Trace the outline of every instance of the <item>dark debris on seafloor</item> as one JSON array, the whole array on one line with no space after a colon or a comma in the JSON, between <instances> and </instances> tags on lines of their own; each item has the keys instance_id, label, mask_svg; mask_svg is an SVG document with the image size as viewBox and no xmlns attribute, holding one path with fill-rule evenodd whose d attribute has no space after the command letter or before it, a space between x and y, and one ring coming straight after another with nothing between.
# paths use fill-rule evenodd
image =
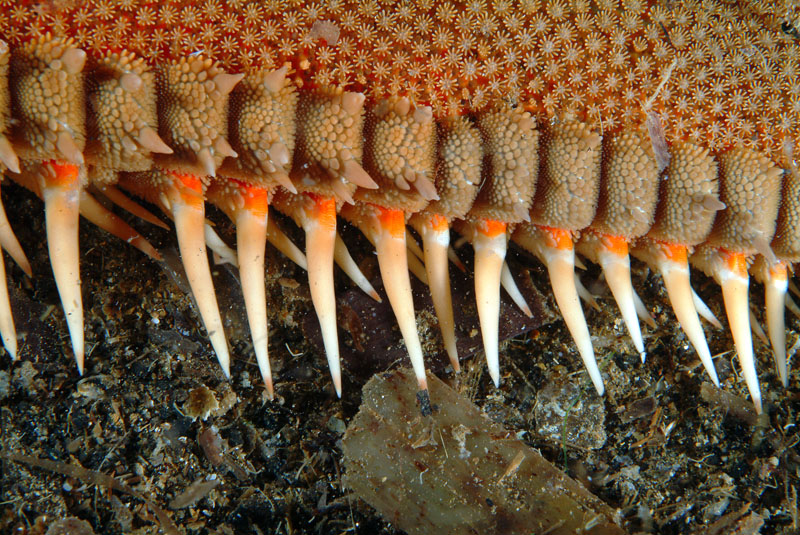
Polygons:
<instances>
[{"instance_id":1,"label":"dark debris on seafloor","mask_svg":"<svg viewBox=\"0 0 800 535\"><path fill-rule=\"evenodd\" d=\"M81 271L86 322L87 368L84 378L77 374L47 254L41 203L16 187L6 187L2 197L12 224L32 263L36 277L31 281L9 260L5 259L20 345L20 363L0 356L0 533L158 533L160 509L182 532L203 534L400 533L344 485L342 438L361 403L361 388L374 373L407 365L404 349L388 305L376 306L338 273L336 277L345 393L339 401L333 391L310 302L305 273L269 247L267 259L271 359L277 398L267 400L251 348L236 272L228 266L215 267L215 284L232 348L232 381L225 381L174 262L176 243L170 233L132 222L168 256L163 266L87 224L81 223ZM659 279L636 262L633 283L656 319L657 331L645 327L648 357L645 365L634 352L612 300L594 267L581 274L583 282L599 296L600 310L585 309L608 393L597 400L563 323L558 319L544 269L530 258L513 251L509 262L535 314L529 321L504 298L501 326L502 387L494 389L483 360L470 280L452 267L463 371L458 377L447 368L434 315L418 285L415 297L419 327L430 368L449 385L615 510L619 508L627 533L789 534L799 532L797 496L800 485L800 431L796 425L800 404L800 367L794 362L788 391L779 386L769 348L755 341L767 415L757 419L738 375L729 334L705 328L724 391L710 387L698 359L677 326ZM345 227L343 235L360 267L374 283L379 277L376 260L364 239ZM693 272L694 286L720 318L722 301L712 282ZM790 349L798 340L798 319L787 314ZM761 321L763 291L756 285L750 296ZM220 233L232 243L231 226L212 212ZM13 455L46 460L48 468L10 459ZM303 238L285 219L278 222L299 244ZM467 265L471 254L466 246L458 252Z\"/></svg>"}]
</instances>

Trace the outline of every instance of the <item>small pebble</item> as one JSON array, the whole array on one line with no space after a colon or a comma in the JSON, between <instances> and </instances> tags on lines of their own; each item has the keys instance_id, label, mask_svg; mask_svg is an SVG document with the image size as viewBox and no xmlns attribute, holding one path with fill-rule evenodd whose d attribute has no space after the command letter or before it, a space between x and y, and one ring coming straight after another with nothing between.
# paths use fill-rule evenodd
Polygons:
<instances>
[{"instance_id":1,"label":"small pebble","mask_svg":"<svg viewBox=\"0 0 800 535\"><path fill-rule=\"evenodd\" d=\"M215 426L211 426L198 434L198 442L209 461L215 466L219 466L223 463L224 459L222 448L223 448L222 440L219 435L218 430Z\"/></svg>"},{"instance_id":2,"label":"small pebble","mask_svg":"<svg viewBox=\"0 0 800 535\"><path fill-rule=\"evenodd\" d=\"M343 434L346 430L346 424L340 419L332 415L327 422L327 428L331 431L336 433Z\"/></svg>"},{"instance_id":3,"label":"small pebble","mask_svg":"<svg viewBox=\"0 0 800 535\"><path fill-rule=\"evenodd\" d=\"M11 395L11 385L9 373L6 370L0 371L0 401Z\"/></svg>"},{"instance_id":4,"label":"small pebble","mask_svg":"<svg viewBox=\"0 0 800 535\"><path fill-rule=\"evenodd\" d=\"M605 407L603 401L590 386L581 390L575 378L561 378L550 382L538 392L536 405L534 411L537 432L560 444L565 441L570 446L587 449L600 449L606 441L605 422Z\"/></svg>"},{"instance_id":5,"label":"small pebble","mask_svg":"<svg viewBox=\"0 0 800 535\"><path fill-rule=\"evenodd\" d=\"M51 523L45 535L94 535L95 532L89 523L83 520L73 517L67 517Z\"/></svg>"},{"instance_id":6,"label":"small pebble","mask_svg":"<svg viewBox=\"0 0 800 535\"><path fill-rule=\"evenodd\" d=\"M198 419L205 420L210 415L219 409L219 403L213 391L203 385L192 390L189 394L188 398L183 407L185 415L194 420Z\"/></svg>"}]
</instances>

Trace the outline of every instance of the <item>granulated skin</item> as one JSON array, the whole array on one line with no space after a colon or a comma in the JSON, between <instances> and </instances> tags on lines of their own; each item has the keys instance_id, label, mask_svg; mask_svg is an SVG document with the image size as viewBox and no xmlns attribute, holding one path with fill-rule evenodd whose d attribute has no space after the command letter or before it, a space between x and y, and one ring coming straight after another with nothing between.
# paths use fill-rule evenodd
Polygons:
<instances>
[{"instance_id":1,"label":"granulated skin","mask_svg":"<svg viewBox=\"0 0 800 535\"><path fill-rule=\"evenodd\" d=\"M578 119L605 135L642 125L645 111L658 112L668 143L690 142L715 152L748 147L788 170L800 123L796 25L798 6L763 2L735 6L703 4L602 6L596 4L473 2L465 5L342 3L311 7L278 2L252 5L211 2L151 4L101 2L83 5L2 3L0 32L13 48L46 31L70 36L93 57L125 48L154 65L199 52L218 61L225 71L249 73L286 64L301 93L331 85L365 92L370 103L392 96L407 96L417 103L431 105L436 118L495 109L501 102L521 105L545 125L554 118ZM366 506L356 503L354 517L337 481L336 434L330 428L331 415L347 421L357 403L357 384L348 385L343 406L332 400L320 350L306 345L292 321L309 306L304 289L290 290L273 280L281 276L306 281L274 253L270 259L271 350L279 393L287 405L261 407L257 387L235 383L245 370L258 377L242 334L232 373L240 405L216 420L237 461L260 472L247 478L228 468L213 468L193 443L201 424L188 425L174 410L199 381L228 391L208 357L210 351L195 322L183 319L191 306L152 265L134 278L126 267L143 259L82 226L83 277L89 347L96 342L87 384L100 383L104 395L94 398L77 392L67 344L47 335L35 317L27 327L39 341L23 343L19 354L39 372L38 382L26 383L21 365L1 364L13 379L11 395L3 400L3 448L25 451L45 435L48 443L37 454L68 461L71 454L86 467L139 474L164 505L197 477L216 471L227 481L197 508L174 513L181 525L234 526L257 511L270 511L263 532L344 531L356 521L375 526ZM573 476L599 471L593 491L625 512L632 530L648 530L648 515L635 510L639 503L652 510L654 530L667 534L711 522L747 503L769 522L763 532L791 533L791 504L797 461L790 428L798 376L790 377L790 392L780 391L766 346L757 347L765 399L774 403L766 429L742 434L740 421L698 399L702 372L686 349L657 282L639 265L634 283L662 327L643 367L612 326L618 317L611 301L588 319L608 383L607 411L623 414L634 401L655 397L659 412L621 425L611 418L610 441L602 452L569 451ZM484 376L476 396L487 411L520 431L560 462L559 446L536 438L528 413L538 384L577 368L569 336L549 333L506 345L503 388L493 392ZM98 533L119 531L110 497L103 506L88 503L89 492L63 491L63 478L13 465L3 485L8 490L7 526L23 523L20 506L29 520L42 513L90 517ZM6 202L15 230L34 217L37 223L18 234L39 275L31 285L9 264L10 284L18 292L15 303L36 310L38 301L58 305L44 254L41 208L19 191L11 191L19 206ZM716 359L726 391L746 392L725 364L727 356ZM710 341L714 355L733 347L725 333ZM177 421L179 441L159 450L159 443ZM137 382L155 378L157 382L128 385L126 361L133 360ZM725 316L710 284L704 295L720 317ZM175 327L181 338L163 345L164 324ZM77 425L57 416L75 413L85 419ZM55 312L43 320L67 331ZM480 375L483 363L476 359L470 375ZM534 282L545 291L547 279L539 273ZM110 324L117 340L103 340ZM133 511L140 504L119 496ZM154 335L152 317L163 319ZM366 246L360 257L370 263ZM152 461L165 450L166 460Z\"/></svg>"}]
</instances>

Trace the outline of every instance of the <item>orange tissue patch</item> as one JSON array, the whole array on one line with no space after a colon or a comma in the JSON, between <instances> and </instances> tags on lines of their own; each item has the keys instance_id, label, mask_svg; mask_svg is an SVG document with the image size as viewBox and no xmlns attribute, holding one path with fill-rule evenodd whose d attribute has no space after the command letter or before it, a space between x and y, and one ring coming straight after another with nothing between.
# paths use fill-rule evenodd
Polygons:
<instances>
[{"instance_id":1,"label":"orange tissue patch","mask_svg":"<svg viewBox=\"0 0 800 535\"><path fill-rule=\"evenodd\" d=\"M769 267L769 272L772 279L777 280L784 280L784 281L788 279L788 273L787 264L780 261L773 265Z\"/></svg>"},{"instance_id":2,"label":"orange tissue patch","mask_svg":"<svg viewBox=\"0 0 800 535\"><path fill-rule=\"evenodd\" d=\"M405 234L405 215L402 210L388 209L375 205L374 207L378 214L378 217L382 228L389 231L393 238L403 238Z\"/></svg>"},{"instance_id":3,"label":"orange tissue patch","mask_svg":"<svg viewBox=\"0 0 800 535\"><path fill-rule=\"evenodd\" d=\"M676 244L664 242L658 242L662 254L665 259L677 263L684 264L688 262L688 252L686 246L680 244Z\"/></svg>"},{"instance_id":4,"label":"orange tissue patch","mask_svg":"<svg viewBox=\"0 0 800 535\"><path fill-rule=\"evenodd\" d=\"M431 214L428 218L426 223L430 229L439 232L443 232L448 230L449 226L448 220L444 216L437 214Z\"/></svg>"},{"instance_id":5,"label":"orange tissue patch","mask_svg":"<svg viewBox=\"0 0 800 535\"><path fill-rule=\"evenodd\" d=\"M724 249L720 249L720 253L727 268L736 275L740 277L747 277L747 258L744 253L734 252Z\"/></svg>"},{"instance_id":6,"label":"orange tissue patch","mask_svg":"<svg viewBox=\"0 0 800 535\"><path fill-rule=\"evenodd\" d=\"M168 175L175 179L174 183L178 188L180 192L181 198L187 205L199 207L204 204L203 191L203 184L201 178L195 175L173 171L168 171Z\"/></svg>"},{"instance_id":7,"label":"orange tissue patch","mask_svg":"<svg viewBox=\"0 0 800 535\"><path fill-rule=\"evenodd\" d=\"M69 187L73 186L75 182L79 180L79 170L77 165L63 161L52 160L44 163L44 166L48 166L53 169L54 174L45 173L45 179L49 187L50 186Z\"/></svg>"},{"instance_id":8,"label":"orange tissue patch","mask_svg":"<svg viewBox=\"0 0 800 535\"><path fill-rule=\"evenodd\" d=\"M171 171L170 175L179 180L182 185L186 188L195 192L202 193L202 182L200 178L195 175L190 174Z\"/></svg>"},{"instance_id":9,"label":"orange tissue patch","mask_svg":"<svg viewBox=\"0 0 800 535\"><path fill-rule=\"evenodd\" d=\"M568 250L572 249L574 245L571 232L568 230L557 228L543 226L539 227L547 234L551 246L559 250Z\"/></svg>"},{"instance_id":10,"label":"orange tissue patch","mask_svg":"<svg viewBox=\"0 0 800 535\"><path fill-rule=\"evenodd\" d=\"M319 224L325 228L332 230L336 228L336 203L334 199L330 197L326 197L312 193L306 193L313 203L312 211L307 210L307 214Z\"/></svg>"},{"instance_id":11,"label":"orange tissue patch","mask_svg":"<svg viewBox=\"0 0 800 535\"><path fill-rule=\"evenodd\" d=\"M488 237L493 238L505 233L507 229L507 223L495 220L486 219L482 219L477 226L477 231Z\"/></svg>"},{"instance_id":12,"label":"orange tissue patch","mask_svg":"<svg viewBox=\"0 0 800 535\"><path fill-rule=\"evenodd\" d=\"M601 234L603 247L609 252L621 257L628 255L628 242L624 237L606 234Z\"/></svg>"},{"instance_id":13,"label":"orange tissue patch","mask_svg":"<svg viewBox=\"0 0 800 535\"><path fill-rule=\"evenodd\" d=\"M244 201L244 205L245 209L257 216L262 217L267 214L269 201L267 189L259 186L250 185L240 181L234 180Z\"/></svg>"}]
</instances>

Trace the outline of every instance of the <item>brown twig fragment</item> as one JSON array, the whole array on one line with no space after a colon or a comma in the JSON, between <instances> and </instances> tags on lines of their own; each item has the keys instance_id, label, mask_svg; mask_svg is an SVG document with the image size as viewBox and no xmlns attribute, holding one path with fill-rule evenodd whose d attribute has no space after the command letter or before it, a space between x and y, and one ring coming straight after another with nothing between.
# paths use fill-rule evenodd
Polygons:
<instances>
[{"instance_id":1,"label":"brown twig fragment","mask_svg":"<svg viewBox=\"0 0 800 535\"><path fill-rule=\"evenodd\" d=\"M146 497L118 479L97 471L87 469L80 466L29 456L12 452L0 451L0 458L5 458L9 460L30 465L74 478L88 485L95 485L104 487L128 494L143 501L157 517L161 529L168 535L180 535L181 531L173 522L167 513Z\"/></svg>"}]
</instances>

